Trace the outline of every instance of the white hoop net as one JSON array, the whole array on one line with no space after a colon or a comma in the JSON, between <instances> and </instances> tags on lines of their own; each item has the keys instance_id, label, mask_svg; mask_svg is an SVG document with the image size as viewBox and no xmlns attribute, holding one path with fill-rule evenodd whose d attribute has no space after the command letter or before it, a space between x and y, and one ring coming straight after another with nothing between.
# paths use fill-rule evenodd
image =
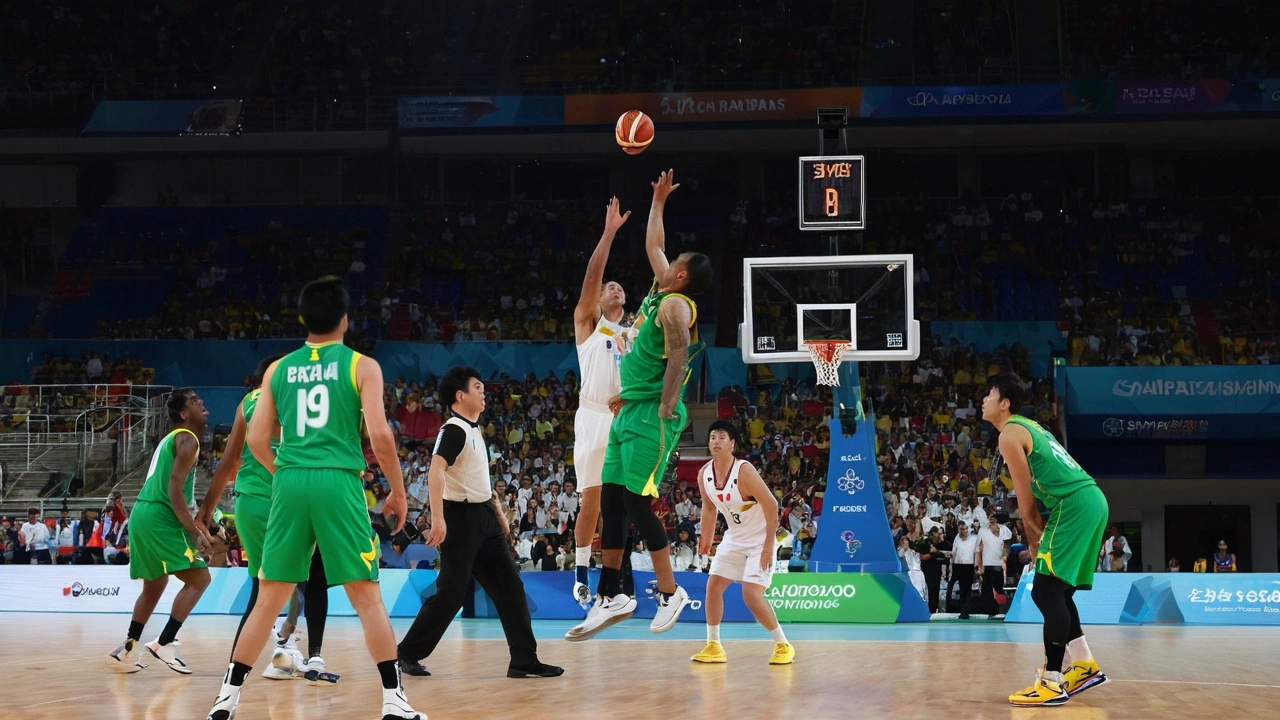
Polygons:
<instances>
[{"instance_id":1,"label":"white hoop net","mask_svg":"<svg viewBox=\"0 0 1280 720\"><path fill-rule=\"evenodd\" d=\"M838 373L843 354L851 346L850 342L844 341L822 340L804 341L817 371L817 385L836 386L840 385Z\"/></svg>"}]
</instances>

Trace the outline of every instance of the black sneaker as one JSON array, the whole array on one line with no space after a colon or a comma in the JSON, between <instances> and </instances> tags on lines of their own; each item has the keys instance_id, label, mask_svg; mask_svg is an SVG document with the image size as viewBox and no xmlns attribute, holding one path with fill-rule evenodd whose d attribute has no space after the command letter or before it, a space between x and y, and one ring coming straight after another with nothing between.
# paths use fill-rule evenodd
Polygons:
<instances>
[{"instance_id":1,"label":"black sneaker","mask_svg":"<svg viewBox=\"0 0 1280 720\"><path fill-rule=\"evenodd\" d=\"M417 676L422 677L431 675L427 668L419 661L401 657L398 661L401 672L404 675Z\"/></svg>"},{"instance_id":2,"label":"black sneaker","mask_svg":"<svg viewBox=\"0 0 1280 720\"><path fill-rule=\"evenodd\" d=\"M558 677L564 674L564 669L561 667L550 665L535 661L534 663L522 666L510 665L506 677L513 678L543 678Z\"/></svg>"}]
</instances>

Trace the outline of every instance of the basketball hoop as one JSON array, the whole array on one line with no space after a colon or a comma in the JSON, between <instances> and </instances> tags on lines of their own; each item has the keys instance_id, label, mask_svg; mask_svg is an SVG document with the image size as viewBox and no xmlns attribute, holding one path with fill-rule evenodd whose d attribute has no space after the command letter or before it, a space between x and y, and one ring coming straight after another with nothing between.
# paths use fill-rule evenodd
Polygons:
<instances>
[{"instance_id":1,"label":"basketball hoop","mask_svg":"<svg viewBox=\"0 0 1280 720\"><path fill-rule=\"evenodd\" d=\"M808 349L817 372L817 385L839 386L839 368L844 352L852 346L852 342L840 340L808 340L804 342Z\"/></svg>"}]
</instances>

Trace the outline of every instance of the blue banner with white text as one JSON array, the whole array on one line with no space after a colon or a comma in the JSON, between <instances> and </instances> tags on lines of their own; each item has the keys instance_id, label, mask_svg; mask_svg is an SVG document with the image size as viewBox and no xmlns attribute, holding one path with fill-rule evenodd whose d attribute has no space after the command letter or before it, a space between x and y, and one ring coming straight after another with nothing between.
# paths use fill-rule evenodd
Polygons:
<instances>
[{"instance_id":1,"label":"blue banner with white text","mask_svg":"<svg viewBox=\"0 0 1280 720\"><path fill-rule=\"evenodd\" d=\"M1065 379L1068 434L1072 439L1130 440L1161 440L1254 439L1280 435L1280 366L1188 366L1181 367L1058 367Z\"/></svg>"},{"instance_id":2,"label":"blue banner with white text","mask_svg":"<svg viewBox=\"0 0 1280 720\"><path fill-rule=\"evenodd\" d=\"M1180 623L1200 625L1280 625L1280 575L1265 573L1240 573L1218 574L1174 573L1147 574L1131 573L1100 573L1095 576L1093 590L1076 592L1074 598L1082 624L1129 624ZM1040 623L1044 619L1030 596L1035 574L1029 572L1023 576L1005 622Z\"/></svg>"}]
</instances>

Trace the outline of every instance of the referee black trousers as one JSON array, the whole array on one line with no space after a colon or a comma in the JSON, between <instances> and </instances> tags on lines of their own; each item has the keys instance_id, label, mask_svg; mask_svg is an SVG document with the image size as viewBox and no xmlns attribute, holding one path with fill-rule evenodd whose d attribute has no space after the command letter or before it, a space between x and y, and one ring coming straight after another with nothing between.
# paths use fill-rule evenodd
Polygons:
<instances>
[{"instance_id":1,"label":"referee black trousers","mask_svg":"<svg viewBox=\"0 0 1280 720\"><path fill-rule=\"evenodd\" d=\"M439 570L436 594L423 605L408 632L398 647L399 657L415 661L430 656L453 619L462 607L469 582L473 577L491 598L497 611L508 643L512 666L526 666L537 662L536 645L523 584L491 502L473 504L447 501L443 502L446 536L439 548Z\"/></svg>"}]
</instances>

